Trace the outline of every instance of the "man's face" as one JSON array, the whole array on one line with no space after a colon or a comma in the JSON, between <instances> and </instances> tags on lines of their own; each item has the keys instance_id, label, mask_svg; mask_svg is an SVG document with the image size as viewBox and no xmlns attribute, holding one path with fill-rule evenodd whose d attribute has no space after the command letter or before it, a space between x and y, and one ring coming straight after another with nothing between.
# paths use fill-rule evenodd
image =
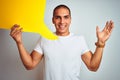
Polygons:
<instances>
[{"instance_id":1,"label":"man's face","mask_svg":"<svg viewBox=\"0 0 120 80\"><path fill-rule=\"evenodd\" d=\"M60 35L65 34L67 34L65 35L69 34L69 28L71 21L71 17L69 13L69 10L65 8L58 8L60 9L56 9L52 20L54 25L55 25L56 31L56 33Z\"/></svg>"}]
</instances>

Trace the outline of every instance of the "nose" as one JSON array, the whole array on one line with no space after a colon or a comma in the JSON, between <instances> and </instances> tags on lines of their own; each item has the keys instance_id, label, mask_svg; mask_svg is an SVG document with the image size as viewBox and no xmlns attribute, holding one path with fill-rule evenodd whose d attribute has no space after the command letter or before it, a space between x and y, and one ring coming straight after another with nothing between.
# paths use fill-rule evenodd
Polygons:
<instances>
[{"instance_id":1,"label":"nose","mask_svg":"<svg viewBox=\"0 0 120 80\"><path fill-rule=\"evenodd\" d=\"M64 18L61 18L60 21L61 24L65 23L64 22Z\"/></svg>"}]
</instances>

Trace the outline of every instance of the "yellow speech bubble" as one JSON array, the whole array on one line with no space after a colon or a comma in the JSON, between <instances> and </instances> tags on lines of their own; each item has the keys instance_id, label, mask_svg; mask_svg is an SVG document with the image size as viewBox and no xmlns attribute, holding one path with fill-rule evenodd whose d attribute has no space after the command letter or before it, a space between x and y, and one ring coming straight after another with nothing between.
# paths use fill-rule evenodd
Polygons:
<instances>
[{"instance_id":1,"label":"yellow speech bubble","mask_svg":"<svg viewBox=\"0 0 120 80\"><path fill-rule=\"evenodd\" d=\"M0 0L0 28L5 29L9 29L15 24L19 24L22 28L23 26L23 31L26 32L31 32L38 33L42 36L48 39L54 40L58 38L58 37L51 32L47 27L44 22L44 17L46 2L46 0Z\"/></svg>"}]
</instances>

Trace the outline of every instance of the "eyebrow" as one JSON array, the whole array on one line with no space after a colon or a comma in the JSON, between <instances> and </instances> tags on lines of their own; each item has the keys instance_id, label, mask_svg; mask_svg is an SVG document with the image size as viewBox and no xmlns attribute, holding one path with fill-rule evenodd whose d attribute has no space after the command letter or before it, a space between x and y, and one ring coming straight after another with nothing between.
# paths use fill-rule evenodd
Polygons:
<instances>
[{"instance_id":1,"label":"eyebrow","mask_svg":"<svg viewBox=\"0 0 120 80\"><path fill-rule=\"evenodd\" d=\"M70 17L70 15L65 15L64 18L65 16L68 17L66 16Z\"/></svg>"},{"instance_id":2,"label":"eyebrow","mask_svg":"<svg viewBox=\"0 0 120 80\"><path fill-rule=\"evenodd\" d=\"M58 15L54 15L54 17L61 17ZM67 16L71 16L69 15L64 15L64 17Z\"/></svg>"}]
</instances>

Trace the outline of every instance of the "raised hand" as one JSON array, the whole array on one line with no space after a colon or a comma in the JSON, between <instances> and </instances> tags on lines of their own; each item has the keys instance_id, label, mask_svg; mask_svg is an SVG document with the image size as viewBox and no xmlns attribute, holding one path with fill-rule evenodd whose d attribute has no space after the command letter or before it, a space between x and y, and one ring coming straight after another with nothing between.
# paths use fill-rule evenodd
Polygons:
<instances>
[{"instance_id":1,"label":"raised hand","mask_svg":"<svg viewBox=\"0 0 120 80\"><path fill-rule=\"evenodd\" d=\"M111 19L111 21L107 21L105 26L103 30L101 32L100 30L98 26L97 25L96 32L98 40L98 42L105 44L105 43L109 38L111 34L114 27L114 23Z\"/></svg>"},{"instance_id":2,"label":"raised hand","mask_svg":"<svg viewBox=\"0 0 120 80\"><path fill-rule=\"evenodd\" d=\"M22 28L20 28L20 26L16 24L12 26L14 27L11 28L10 36L17 42L15 43L22 43Z\"/></svg>"}]
</instances>

